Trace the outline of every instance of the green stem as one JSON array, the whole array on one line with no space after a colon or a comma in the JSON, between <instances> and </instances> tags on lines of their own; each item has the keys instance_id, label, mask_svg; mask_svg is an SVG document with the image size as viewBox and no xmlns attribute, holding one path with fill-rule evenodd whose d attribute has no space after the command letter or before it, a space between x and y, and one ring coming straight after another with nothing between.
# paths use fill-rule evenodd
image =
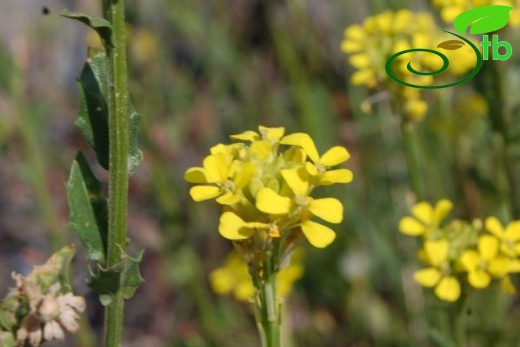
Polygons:
<instances>
[{"instance_id":1,"label":"green stem","mask_svg":"<svg viewBox=\"0 0 520 347\"><path fill-rule=\"evenodd\" d=\"M401 130L402 134L406 160L408 171L410 178L412 191L413 191L416 197L417 201L421 201L425 198L421 183L421 175L419 167L417 147L418 145L416 136L415 131L412 124L407 123L404 119L401 123Z\"/></svg>"},{"instance_id":2,"label":"green stem","mask_svg":"<svg viewBox=\"0 0 520 347\"><path fill-rule=\"evenodd\" d=\"M257 297L255 301L255 317L261 338L262 342L262 347L281 347L281 313L280 306L276 298L276 286L277 288L276 278L277 272L273 270L268 261L264 269L266 269L259 280L254 281L257 291Z\"/></svg>"},{"instance_id":3,"label":"green stem","mask_svg":"<svg viewBox=\"0 0 520 347\"><path fill-rule=\"evenodd\" d=\"M467 334L466 329L466 298L464 293L455 304L452 308L453 309L452 318L453 339L455 346L460 347L465 347Z\"/></svg>"},{"instance_id":4,"label":"green stem","mask_svg":"<svg viewBox=\"0 0 520 347\"><path fill-rule=\"evenodd\" d=\"M128 182L129 123L128 108L127 65L126 60L124 0L113 1L109 0L102 1L104 17L112 24L115 49L107 47L108 73L109 135L110 148L109 153L109 222L107 266L111 267L120 262L126 248L127 228ZM121 345L123 326L124 299L122 291L117 291L114 296L112 302L106 307L105 334L105 347L117 347Z\"/></svg>"},{"instance_id":5,"label":"green stem","mask_svg":"<svg viewBox=\"0 0 520 347\"><path fill-rule=\"evenodd\" d=\"M503 88L502 73L495 61L489 63L485 82L488 83L484 85L489 106L489 111L493 128L501 136L501 142L499 150L505 176L506 180L506 185L504 188L508 195L508 207L511 214L510 218L518 218L520 214L520 191L517 182L517 174L515 168L515 162L510 155L510 148L511 142L509 134L511 123L509 118L504 109L504 95Z\"/></svg>"}]
</instances>

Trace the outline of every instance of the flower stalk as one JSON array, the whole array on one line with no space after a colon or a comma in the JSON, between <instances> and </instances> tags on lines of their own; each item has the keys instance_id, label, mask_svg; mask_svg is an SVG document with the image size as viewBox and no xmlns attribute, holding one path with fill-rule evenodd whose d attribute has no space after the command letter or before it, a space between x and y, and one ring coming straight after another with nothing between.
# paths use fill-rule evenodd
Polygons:
<instances>
[{"instance_id":1,"label":"flower stalk","mask_svg":"<svg viewBox=\"0 0 520 347\"><path fill-rule=\"evenodd\" d=\"M254 316L257 321L258 327L262 342L263 347L281 347L281 304L278 303L277 298L277 283L276 279L277 271L268 268L272 266L271 261L267 261L265 274L258 280L254 281L256 289L255 307L255 311L260 313Z\"/></svg>"},{"instance_id":2,"label":"flower stalk","mask_svg":"<svg viewBox=\"0 0 520 347\"><path fill-rule=\"evenodd\" d=\"M127 73L125 38L125 27L124 0L115 1L102 0L104 18L112 24L114 47L106 47L108 62L107 66L109 119L109 195L108 201L109 219L107 264L110 268L120 262L123 252L126 248L128 189L128 176L129 130ZM105 347L115 347L121 345L123 325L124 299L123 294L120 289L114 296L113 301L106 307L105 334Z\"/></svg>"}]
</instances>

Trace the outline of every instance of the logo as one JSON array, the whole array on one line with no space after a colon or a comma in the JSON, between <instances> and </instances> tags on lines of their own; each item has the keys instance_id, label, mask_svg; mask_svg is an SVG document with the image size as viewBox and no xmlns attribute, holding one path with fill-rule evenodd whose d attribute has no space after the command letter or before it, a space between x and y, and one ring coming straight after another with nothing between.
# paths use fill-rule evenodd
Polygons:
<instances>
[{"instance_id":1,"label":"logo","mask_svg":"<svg viewBox=\"0 0 520 347\"><path fill-rule=\"evenodd\" d=\"M411 65L409 61L407 65L407 70L414 75L431 76L439 74L445 71L449 66L449 59L442 53L431 49L421 48L410 49L401 51L391 56L386 62L385 69L390 78L396 82L409 87L427 89L437 89L450 87L467 82L477 74L481 68L484 60L488 60L490 56L490 47L491 49L491 59L504 61L512 57L512 47L510 43L505 41L499 41L498 35L494 34L490 39L488 33L498 30L506 26L509 20L509 13L513 8L509 6L497 5L489 5L468 10L460 14L454 19L453 26L460 34L448 31L446 32L456 37L461 40L454 39L442 42L436 47L448 50L455 50L460 48L467 44L471 47L476 56L476 65L470 74L458 81L449 84L429 86L422 86L406 82L400 79L393 74L391 67L394 60L404 54L415 52L423 52L436 55L442 59L443 64L438 70L432 71L417 71ZM480 44L484 50L482 55L478 47L463 36L468 28L470 28L469 34L484 34ZM501 47L505 48L505 53L499 52Z\"/></svg>"}]
</instances>

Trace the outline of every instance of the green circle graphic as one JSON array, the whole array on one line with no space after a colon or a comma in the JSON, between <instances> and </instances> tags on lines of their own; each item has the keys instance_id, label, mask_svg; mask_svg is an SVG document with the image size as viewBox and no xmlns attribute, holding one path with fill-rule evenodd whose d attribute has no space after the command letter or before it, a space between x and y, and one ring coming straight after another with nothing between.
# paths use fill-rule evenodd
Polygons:
<instances>
[{"instance_id":1,"label":"green circle graphic","mask_svg":"<svg viewBox=\"0 0 520 347\"><path fill-rule=\"evenodd\" d=\"M441 68L435 71L427 72L416 71L411 65L409 61L407 65L407 70L413 74L418 75L435 75L443 72L449 67L449 59L442 53L434 50L422 48L410 49L399 52L391 56L386 62L385 69L390 78L396 82L409 87L425 89L437 89L450 87L464 83L468 81L476 75L482 67L483 61L482 55L476 46L464 37L455 33L448 31L444 31L461 39L471 47L475 53L477 58L477 62L476 65L470 74L464 78L458 81L449 84L432 86L424 86L412 84L404 81L396 77L391 70L391 66L394 60L401 55L413 52L423 52L435 54L443 60L443 64Z\"/></svg>"}]
</instances>

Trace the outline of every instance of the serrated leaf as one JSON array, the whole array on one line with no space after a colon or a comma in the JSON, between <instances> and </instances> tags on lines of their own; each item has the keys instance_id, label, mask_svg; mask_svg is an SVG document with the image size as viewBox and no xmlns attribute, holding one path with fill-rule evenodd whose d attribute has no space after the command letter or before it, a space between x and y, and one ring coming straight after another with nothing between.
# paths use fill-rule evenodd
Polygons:
<instances>
[{"instance_id":1,"label":"serrated leaf","mask_svg":"<svg viewBox=\"0 0 520 347\"><path fill-rule=\"evenodd\" d=\"M141 250L135 259L126 254L123 255L121 262L112 267L106 269L101 266L98 266L97 273L91 273L91 278L88 283L88 286L93 290L99 293L102 304L110 304L112 296L121 290L124 298L129 299L133 296L136 290L144 281L140 273L139 267L143 254Z\"/></svg>"},{"instance_id":2,"label":"serrated leaf","mask_svg":"<svg viewBox=\"0 0 520 347\"><path fill-rule=\"evenodd\" d=\"M436 46L438 47L436 48L440 48L448 50L456 50L463 47L466 44L462 41L458 40L449 40L442 42Z\"/></svg>"},{"instance_id":3,"label":"serrated leaf","mask_svg":"<svg viewBox=\"0 0 520 347\"><path fill-rule=\"evenodd\" d=\"M79 12L74 12L67 10L63 10L61 15L67 18L78 20L96 31L104 43L109 47L114 48L113 39L113 31L110 22L103 18L99 17L93 17L83 13Z\"/></svg>"},{"instance_id":4,"label":"serrated leaf","mask_svg":"<svg viewBox=\"0 0 520 347\"><path fill-rule=\"evenodd\" d=\"M101 184L93 174L83 154L79 152L72 166L66 188L69 207L70 211L69 224L71 229L80 239L87 252L87 258L92 260L103 261L106 259L107 246L108 216L107 203L101 191Z\"/></svg>"},{"instance_id":5,"label":"serrated leaf","mask_svg":"<svg viewBox=\"0 0 520 347\"><path fill-rule=\"evenodd\" d=\"M84 66L78 81L80 92L80 107L78 117L76 124L80 129L95 152L100 165L107 170L109 165L109 132L108 121L109 113L105 95L107 94L106 85L106 56L103 54L97 54L86 62Z\"/></svg>"},{"instance_id":6,"label":"serrated leaf","mask_svg":"<svg viewBox=\"0 0 520 347\"><path fill-rule=\"evenodd\" d=\"M97 53L91 58L85 64L78 82L80 89L81 97L79 114L76 123L96 153L98 161L102 167L108 170L109 156L109 127L108 123L109 113L107 102L106 103L108 93L107 82L107 56L103 53ZM130 101L128 105L129 129L129 141L128 170L131 175L133 173L142 159L142 153L138 147L137 138L137 133L140 117Z\"/></svg>"},{"instance_id":7,"label":"serrated leaf","mask_svg":"<svg viewBox=\"0 0 520 347\"><path fill-rule=\"evenodd\" d=\"M501 5L489 5L475 8L465 11L458 15L454 20L453 24L454 28L462 34L465 34L466 29L471 26L470 30L470 34L486 34L500 29L506 26L509 20L509 13L513 8L513 7Z\"/></svg>"}]
</instances>

